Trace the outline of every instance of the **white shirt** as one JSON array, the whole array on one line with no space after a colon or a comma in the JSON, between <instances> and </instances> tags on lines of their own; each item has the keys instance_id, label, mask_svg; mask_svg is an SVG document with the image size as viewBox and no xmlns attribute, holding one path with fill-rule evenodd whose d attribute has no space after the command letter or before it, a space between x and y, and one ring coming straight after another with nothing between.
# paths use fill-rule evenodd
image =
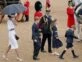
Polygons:
<instances>
[{"instance_id":1,"label":"white shirt","mask_svg":"<svg viewBox=\"0 0 82 62\"><path fill-rule=\"evenodd\" d=\"M15 26L13 22L11 22L13 21L9 19L7 22L9 32L11 29L15 29Z\"/></svg>"}]
</instances>

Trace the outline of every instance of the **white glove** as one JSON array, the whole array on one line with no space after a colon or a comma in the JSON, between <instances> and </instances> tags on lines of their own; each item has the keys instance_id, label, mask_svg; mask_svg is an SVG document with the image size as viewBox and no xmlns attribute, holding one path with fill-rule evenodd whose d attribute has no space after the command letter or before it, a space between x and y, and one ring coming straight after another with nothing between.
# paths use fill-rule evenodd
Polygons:
<instances>
[{"instance_id":1,"label":"white glove","mask_svg":"<svg viewBox=\"0 0 82 62\"><path fill-rule=\"evenodd\" d=\"M37 42L37 40L34 40L34 42Z\"/></svg>"}]
</instances>

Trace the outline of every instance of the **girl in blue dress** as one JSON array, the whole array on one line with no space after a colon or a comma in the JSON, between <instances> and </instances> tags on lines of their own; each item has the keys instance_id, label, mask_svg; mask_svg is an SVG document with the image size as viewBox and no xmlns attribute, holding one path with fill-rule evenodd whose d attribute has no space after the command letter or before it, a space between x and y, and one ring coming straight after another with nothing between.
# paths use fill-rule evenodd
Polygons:
<instances>
[{"instance_id":1,"label":"girl in blue dress","mask_svg":"<svg viewBox=\"0 0 82 62\"><path fill-rule=\"evenodd\" d=\"M57 20L55 18L52 23L51 30L52 28L52 45L53 51L55 48L55 52L51 53L54 55L58 55L60 54L56 52L56 48L57 49L62 46L62 43L58 36L58 33L56 23Z\"/></svg>"}]
</instances>

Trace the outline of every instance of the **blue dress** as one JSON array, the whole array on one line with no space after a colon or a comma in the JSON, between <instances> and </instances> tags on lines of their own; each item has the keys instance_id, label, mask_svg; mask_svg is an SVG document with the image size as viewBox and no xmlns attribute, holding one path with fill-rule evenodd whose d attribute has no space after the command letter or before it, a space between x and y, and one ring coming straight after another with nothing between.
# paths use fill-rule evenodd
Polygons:
<instances>
[{"instance_id":1,"label":"blue dress","mask_svg":"<svg viewBox=\"0 0 82 62\"><path fill-rule=\"evenodd\" d=\"M58 48L62 46L63 45L60 39L57 39L58 35L57 30L57 28L55 24L52 28L52 47L54 48Z\"/></svg>"}]
</instances>

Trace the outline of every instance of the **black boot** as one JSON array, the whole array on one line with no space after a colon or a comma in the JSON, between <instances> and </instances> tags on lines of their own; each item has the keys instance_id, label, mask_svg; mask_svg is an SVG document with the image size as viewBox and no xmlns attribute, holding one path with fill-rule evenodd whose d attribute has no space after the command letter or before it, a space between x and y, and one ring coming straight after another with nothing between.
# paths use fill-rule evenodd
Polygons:
<instances>
[{"instance_id":1,"label":"black boot","mask_svg":"<svg viewBox=\"0 0 82 62\"><path fill-rule=\"evenodd\" d=\"M33 56L33 60L40 60L40 58L36 58L38 57Z\"/></svg>"},{"instance_id":2,"label":"black boot","mask_svg":"<svg viewBox=\"0 0 82 62\"><path fill-rule=\"evenodd\" d=\"M60 59L64 59L63 56L65 54L66 50L65 49L59 57Z\"/></svg>"},{"instance_id":3,"label":"black boot","mask_svg":"<svg viewBox=\"0 0 82 62\"><path fill-rule=\"evenodd\" d=\"M76 56L74 50L72 50L73 58L78 58L77 54Z\"/></svg>"}]
</instances>

